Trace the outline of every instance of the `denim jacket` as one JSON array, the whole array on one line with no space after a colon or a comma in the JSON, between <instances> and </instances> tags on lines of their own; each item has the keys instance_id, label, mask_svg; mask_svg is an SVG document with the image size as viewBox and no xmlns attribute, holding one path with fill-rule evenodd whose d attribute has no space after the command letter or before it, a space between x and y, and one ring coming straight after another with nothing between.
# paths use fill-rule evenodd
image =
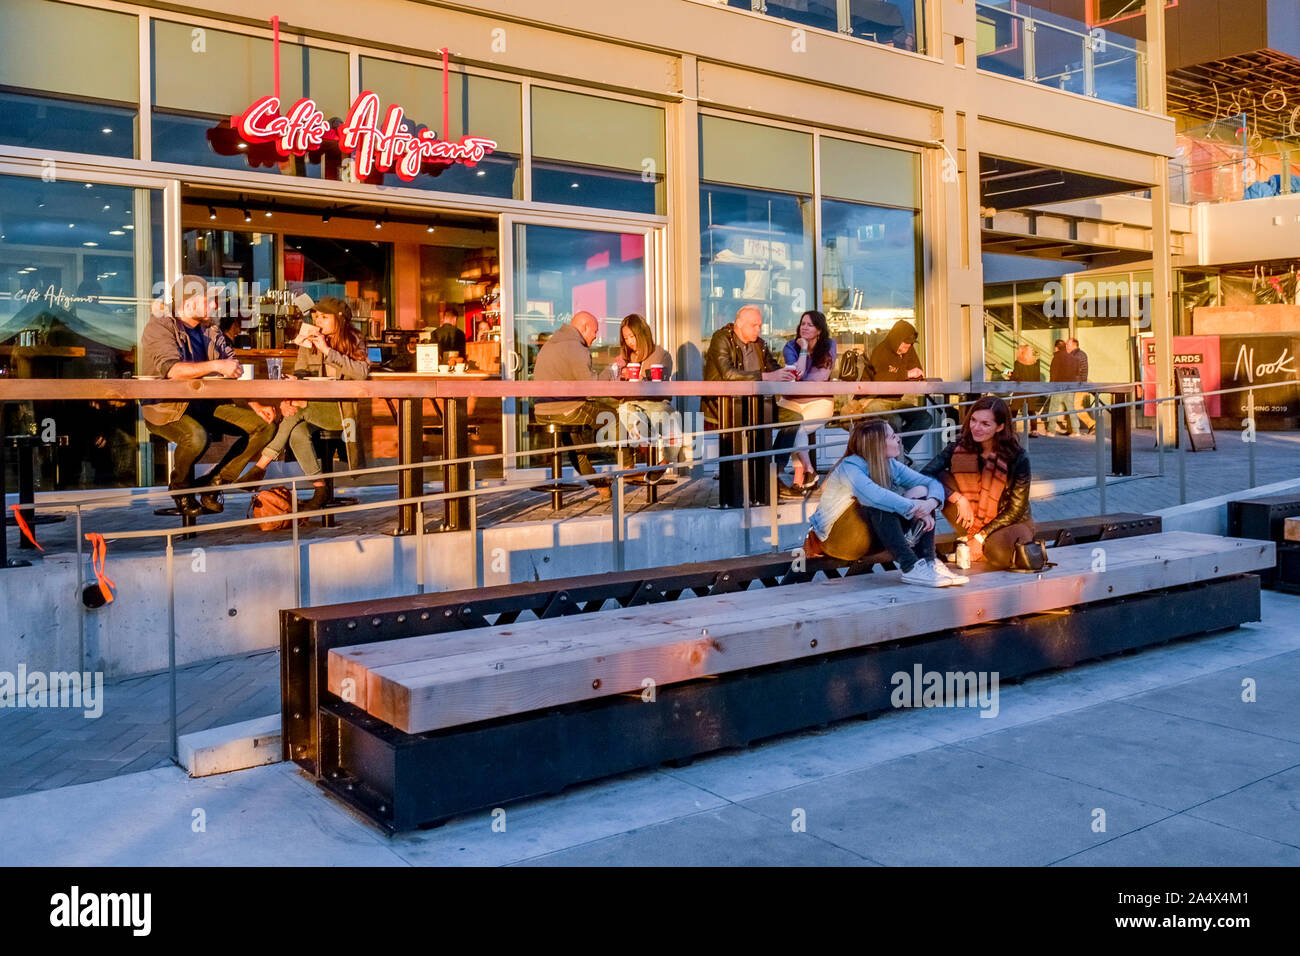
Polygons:
<instances>
[{"instance_id":1,"label":"denim jacket","mask_svg":"<svg viewBox=\"0 0 1300 956\"><path fill-rule=\"evenodd\" d=\"M871 479L865 460L855 455L850 455L842 460L826 479L819 504L810 521L811 528L819 539L826 540L835 522L856 500L863 505L904 516L910 513L916 503L915 499L907 499L900 493L916 486L925 486L928 496L944 501L944 487L934 478L919 473L904 465L897 459L890 459L891 488L883 488Z\"/></svg>"}]
</instances>

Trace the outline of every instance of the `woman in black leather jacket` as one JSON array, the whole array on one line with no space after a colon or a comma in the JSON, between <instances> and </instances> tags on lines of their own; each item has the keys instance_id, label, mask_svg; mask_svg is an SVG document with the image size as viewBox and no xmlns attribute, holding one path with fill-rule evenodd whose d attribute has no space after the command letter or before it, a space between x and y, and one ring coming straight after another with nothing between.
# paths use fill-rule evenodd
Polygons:
<instances>
[{"instance_id":1,"label":"woman in black leather jacket","mask_svg":"<svg viewBox=\"0 0 1300 956\"><path fill-rule=\"evenodd\" d=\"M921 470L944 484L947 500L943 513L958 534L968 538L972 561L983 560L990 569L1004 569L1010 566L1017 544L1033 541L1035 531L1029 507L1030 481L1030 460L1016 438L1009 408L1002 399L987 395L971 405L958 440L950 444Z\"/></svg>"}]
</instances>

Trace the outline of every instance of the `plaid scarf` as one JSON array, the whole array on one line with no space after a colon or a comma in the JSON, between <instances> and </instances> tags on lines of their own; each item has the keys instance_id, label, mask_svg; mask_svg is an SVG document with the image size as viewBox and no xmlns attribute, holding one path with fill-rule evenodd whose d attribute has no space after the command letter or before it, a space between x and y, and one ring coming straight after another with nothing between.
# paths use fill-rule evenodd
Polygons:
<instances>
[{"instance_id":1,"label":"plaid scarf","mask_svg":"<svg viewBox=\"0 0 1300 956\"><path fill-rule=\"evenodd\" d=\"M1000 456L996 457L992 464L980 469L980 453L954 452L951 458L950 471L959 492L973 504L974 518L971 527L967 529L969 534L976 534L997 515L1001 498L1008 481L1008 463Z\"/></svg>"}]
</instances>

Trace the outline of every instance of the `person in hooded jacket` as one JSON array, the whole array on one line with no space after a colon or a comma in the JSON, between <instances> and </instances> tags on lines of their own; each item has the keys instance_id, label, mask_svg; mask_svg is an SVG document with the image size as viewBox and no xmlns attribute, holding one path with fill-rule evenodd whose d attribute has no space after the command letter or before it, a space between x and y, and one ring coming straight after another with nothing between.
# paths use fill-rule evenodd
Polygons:
<instances>
[{"instance_id":1,"label":"person in hooded jacket","mask_svg":"<svg viewBox=\"0 0 1300 956\"><path fill-rule=\"evenodd\" d=\"M871 354L870 359L875 381L896 382L919 381L926 377L915 348L918 335L916 328L905 320L898 320ZM905 452L910 452L922 437L921 432L932 427L933 423L930 412L918 406L918 400L923 401L919 395L879 395L871 398L865 405L868 412L889 411L896 412L886 418L900 437Z\"/></svg>"}]
</instances>

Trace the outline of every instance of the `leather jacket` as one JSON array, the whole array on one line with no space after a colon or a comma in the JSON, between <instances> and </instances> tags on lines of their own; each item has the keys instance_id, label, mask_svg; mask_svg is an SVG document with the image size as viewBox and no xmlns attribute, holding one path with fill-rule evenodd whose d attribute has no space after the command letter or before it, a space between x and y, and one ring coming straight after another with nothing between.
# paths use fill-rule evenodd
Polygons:
<instances>
[{"instance_id":1,"label":"leather jacket","mask_svg":"<svg viewBox=\"0 0 1300 956\"><path fill-rule=\"evenodd\" d=\"M741 342L735 334L733 322L717 330L710 339L704 362L704 380L709 381L760 381L764 372L775 370L780 367L761 335L755 343L759 351L760 369L753 371L745 371ZM707 421L718 423L718 400L715 396L702 399L701 407Z\"/></svg>"},{"instance_id":2,"label":"leather jacket","mask_svg":"<svg viewBox=\"0 0 1300 956\"><path fill-rule=\"evenodd\" d=\"M1030 489L1031 485L1030 464L1027 453L1022 449L1019 455L1008 464L1007 484L999 501L998 514L980 531L987 536L1002 528L1021 522L1032 520L1030 509ZM943 484L948 497L958 490L952 479L950 470L952 454L959 448L959 442L952 442L922 468L922 473L939 479ZM983 469L983 459L979 458L980 466Z\"/></svg>"}]
</instances>

